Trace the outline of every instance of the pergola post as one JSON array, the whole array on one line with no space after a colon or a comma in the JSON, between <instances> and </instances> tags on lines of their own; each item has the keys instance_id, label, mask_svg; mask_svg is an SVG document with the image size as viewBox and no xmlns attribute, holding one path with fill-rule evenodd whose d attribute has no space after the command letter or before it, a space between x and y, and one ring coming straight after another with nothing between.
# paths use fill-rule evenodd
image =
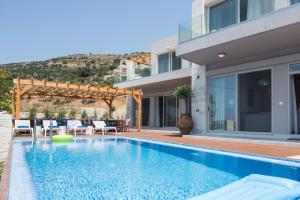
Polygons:
<instances>
[{"instance_id":1,"label":"pergola post","mask_svg":"<svg viewBox=\"0 0 300 200\"><path fill-rule=\"evenodd\" d=\"M112 118L112 104L114 99L112 96L109 100L105 99L103 99L108 106L109 108L109 117Z\"/></svg>"},{"instance_id":2,"label":"pergola post","mask_svg":"<svg viewBox=\"0 0 300 200\"><path fill-rule=\"evenodd\" d=\"M20 80L18 77L17 79L18 83L17 81L16 96L16 119L19 120L20 118L20 107L21 95Z\"/></svg>"},{"instance_id":3,"label":"pergola post","mask_svg":"<svg viewBox=\"0 0 300 200\"><path fill-rule=\"evenodd\" d=\"M15 90L13 87L12 96L12 105L11 103L12 111L12 116L15 117Z\"/></svg>"}]
</instances>

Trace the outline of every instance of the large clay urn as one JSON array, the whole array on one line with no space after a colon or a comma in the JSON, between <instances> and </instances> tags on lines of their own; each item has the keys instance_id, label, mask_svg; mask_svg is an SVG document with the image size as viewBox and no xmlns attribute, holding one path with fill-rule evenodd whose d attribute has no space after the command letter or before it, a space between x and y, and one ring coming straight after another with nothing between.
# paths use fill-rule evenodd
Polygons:
<instances>
[{"instance_id":1,"label":"large clay urn","mask_svg":"<svg viewBox=\"0 0 300 200\"><path fill-rule=\"evenodd\" d=\"M181 135L186 135L190 134L190 133L193 128L193 122L192 118L190 114L181 114L181 116L178 122L178 127L181 133Z\"/></svg>"}]
</instances>

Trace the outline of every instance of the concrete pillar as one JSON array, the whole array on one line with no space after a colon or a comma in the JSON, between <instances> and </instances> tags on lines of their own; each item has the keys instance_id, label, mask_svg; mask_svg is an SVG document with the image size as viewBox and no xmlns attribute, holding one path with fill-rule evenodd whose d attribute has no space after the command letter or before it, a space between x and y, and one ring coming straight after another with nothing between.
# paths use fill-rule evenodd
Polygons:
<instances>
[{"instance_id":1,"label":"concrete pillar","mask_svg":"<svg viewBox=\"0 0 300 200\"><path fill-rule=\"evenodd\" d=\"M155 120L156 116L155 118L156 112L156 107L155 100L156 100L155 96L151 96L150 99L150 106L149 121L149 126L151 127L155 127Z\"/></svg>"},{"instance_id":2,"label":"concrete pillar","mask_svg":"<svg viewBox=\"0 0 300 200\"><path fill-rule=\"evenodd\" d=\"M205 11L204 0L193 0L192 3L192 38L199 36L205 33L205 17L204 13Z\"/></svg>"},{"instance_id":3,"label":"concrete pillar","mask_svg":"<svg viewBox=\"0 0 300 200\"><path fill-rule=\"evenodd\" d=\"M131 122L130 124L132 127L133 123L133 112L132 114L133 110L133 101L132 96L128 95L127 98L126 114L126 118L131 119Z\"/></svg>"},{"instance_id":4,"label":"concrete pillar","mask_svg":"<svg viewBox=\"0 0 300 200\"><path fill-rule=\"evenodd\" d=\"M193 64L192 69L192 87L193 93L192 102L192 115L194 123L194 127L192 133L193 134L202 134L200 135L206 134L207 130L206 131L207 125L207 118L206 113L207 115L206 94L206 67Z\"/></svg>"}]
</instances>

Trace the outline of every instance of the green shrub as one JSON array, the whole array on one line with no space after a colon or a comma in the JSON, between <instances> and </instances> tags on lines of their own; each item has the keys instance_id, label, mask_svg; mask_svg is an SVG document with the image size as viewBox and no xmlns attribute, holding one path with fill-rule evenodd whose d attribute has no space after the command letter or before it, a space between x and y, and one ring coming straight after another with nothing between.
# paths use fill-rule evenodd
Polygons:
<instances>
[{"instance_id":1,"label":"green shrub","mask_svg":"<svg viewBox=\"0 0 300 200\"><path fill-rule=\"evenodd\" d=\"M81 119L84 120L87 118L87 114L88 115L86 110L83 110L81 114Z\"/></svg>"},{"instance_id":2,"label":"green shrub","mask_svg":"<svg viewBox=\"0 0 300 200\"><path fill-rule=\"evenodd\" d=\"M58 113L57 112L57 117L58 119L62 119L66 117L66 111L64 109L60 109Z\"/></svg>"},{"instance_id":3,"label":"green shrub","mask_svg":"<svg viewBox=\"0 0 300 200\"><path fill-rule=\"evenodd\" d=\"M71 109L68 114L68 117L71 119L75 119L76 115L76 113L74 109Z\"/></svg>"},{"instance_id":4,"label":"green shrub","mask_svg":"<svg viewBox=\"0 0 300 200\"><path fill-rule=\"evenodd\" d=\"M35 107L31 107L33 108L30 108L29 113L29 119L34 120L32 119L36 119L37 113L37 109Z\"/></svg>"},{"instance_id":5,"label":"green shrub","mask_svg":"<svg viewBox=\"0 0 300 200\"><path fill-rule=\"evenodd\" d=\"M49 119L53 117L53 114L51 110L47 107L47 109L46 107L43 111L44 115L44 118Z\"/></svg>"},{"instance_id":6,"label":"green shrub","mask_svg":"<svg viewBox=\"0 0 300 200\"><path fill-rule=\"evenodd\" d=\"M95 109L93 116L95 118L97 118L97 113Z\"/></svg>"},{"instance_id":7,"label":"green shrub","mask_svg":"<svg viewBox=\"0 0 300 200\"><path fill-rule=\"evenodd\" d=\"M4 162L2 161L0 161L0 179L1 181L1 177L4 169Z\"/></svg>"}]
</instances>

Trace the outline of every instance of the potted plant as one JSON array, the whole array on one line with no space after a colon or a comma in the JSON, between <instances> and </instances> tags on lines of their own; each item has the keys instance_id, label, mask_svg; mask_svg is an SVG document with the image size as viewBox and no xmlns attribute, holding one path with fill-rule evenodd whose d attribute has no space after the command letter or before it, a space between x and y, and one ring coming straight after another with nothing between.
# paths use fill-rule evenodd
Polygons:
<instances>
[{"instance_id":1,"label":"potted plant","mask_svg":"<svg viewBox=\"0 0 300 200\"><path fill-rule=\"evenodd\" d=\"M193 128L193 122L191 114L185 112L187 111L185 109L184 113L180 113L180 118L178 122L178 127L181 133L181 135L186 135L190 134L190 133ZM181 85L183 86L178 86L175 90L175 95L178 99L182 100L185 104L184 106L186 107L188 99L192 97L192 90L190 85Z\"/></svg>"}]
</instances>

